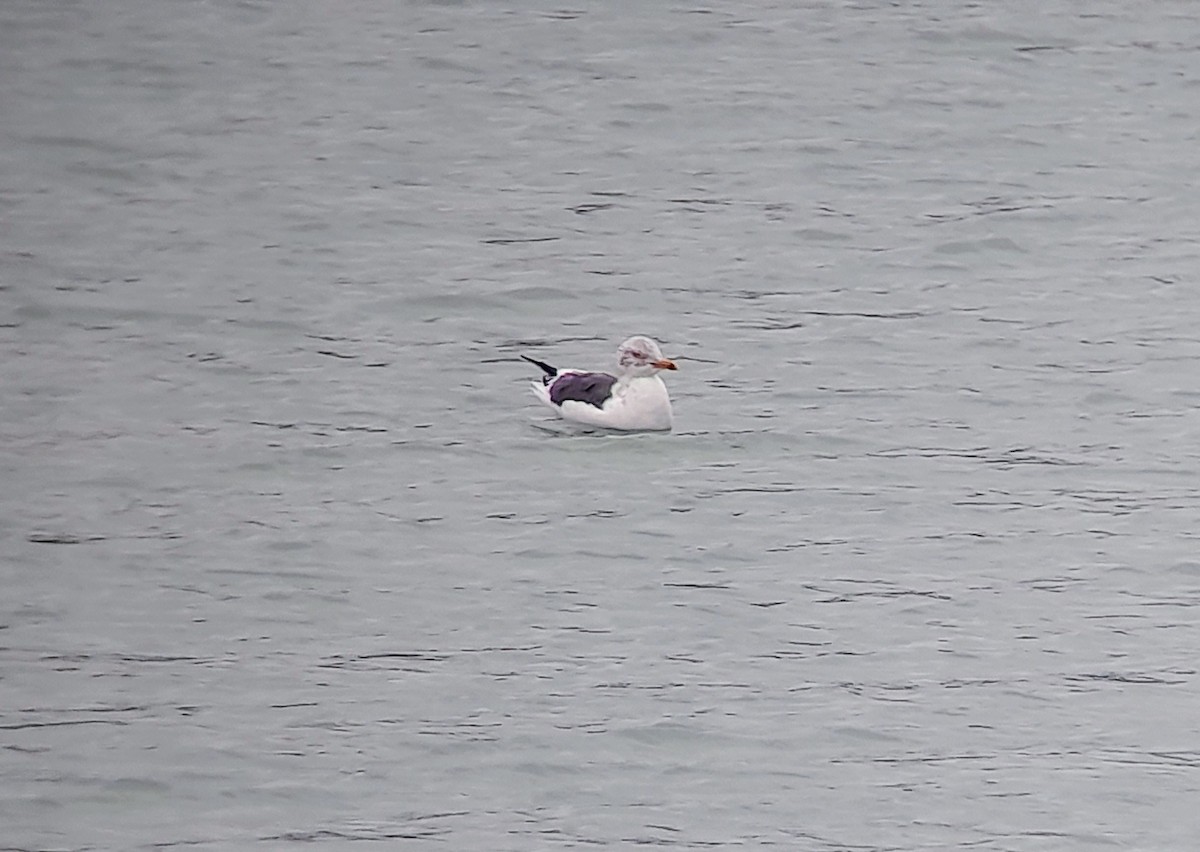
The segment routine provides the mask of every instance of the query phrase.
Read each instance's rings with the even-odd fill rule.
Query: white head
[[[628,338],[618,349],[617,358],[621,374],[632,377],[651,376],[662,370],[677,370],[674,362],[663,357],[659,345],[652,339],[641,335]]]

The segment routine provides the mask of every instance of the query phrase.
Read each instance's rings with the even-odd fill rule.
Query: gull
[[[535,396],[564,419],[588,425],[626,431],[670,430],[672,426],[672,408],[666,385],[658,374],[662,370],[677,370],[676,363],[664,357],[658,344],[649,337],[638,335],[626,340],[617,350],[617,374],[571,369],[560,369],[525,355],[520,356],[543,370],[545,375],[538,381],[531,383]]]

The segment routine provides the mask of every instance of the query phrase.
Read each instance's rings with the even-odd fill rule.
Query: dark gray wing
[[[611,396],[612,387],[617,381],[616,377],[605,373],[589,372],[585,373],[567,372],[555,379],[551,384],[549,390],[550,398],[553,403],[560,406],[566,401],[580,401],[600,408]]]

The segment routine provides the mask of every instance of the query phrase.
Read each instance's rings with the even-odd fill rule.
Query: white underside
[[[573,400],[566,401],[560,406],[551,401],[548,388],[539,382],[530,383],[536,397],[566,420],[597,427],[627,431],[663,431],[672,429],[672,409],[666,385],[658,375],[623,380],[613,386],[613,394],[600,409],[590,404]],[[560,370],[558,375],[576,371]]]

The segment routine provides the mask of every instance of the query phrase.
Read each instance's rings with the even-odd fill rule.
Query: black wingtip
[[[537,366],[545,372],[547,376],[553,377],[553,376],[557,375],[557,369],[544,362],[537,360],[522,354],[520,357],[529,362]]]

